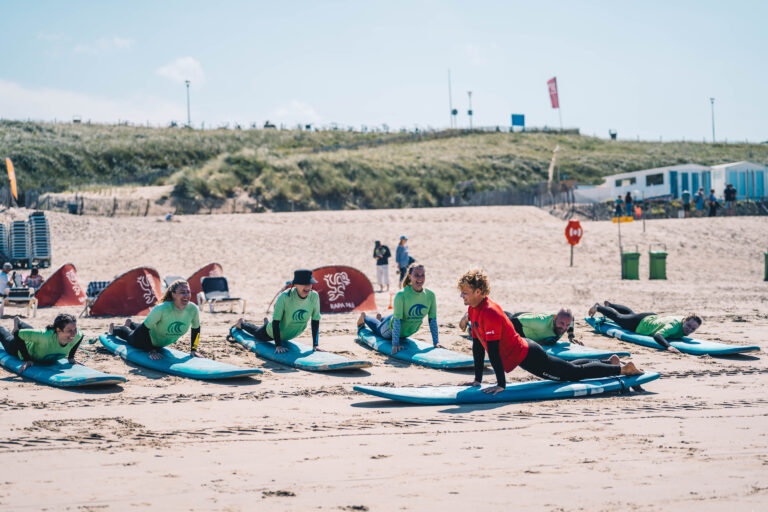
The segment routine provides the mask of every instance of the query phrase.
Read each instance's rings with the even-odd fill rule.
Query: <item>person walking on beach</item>
[[[734,216],[734,206],[736,199],[736,190],[732,184],[728,184],[724,190],[724,199],[726,211],[726,216]]]
[[[376,261],[376,269],[377,281],[379,285],[379,291],[384,292],[384,285],[386,285],[386,291],[389,291],[390,286],[388,260],[391,255],[391,253],[387,245],[382,245],[380,241],[375,241],[375,245],[373,253],[373,257]]]
[[[696,210],[696,217],[703,217],[703,212],[705,199],[704,194],[704,188],[699,188],[699,189],[694,197],[695,206]]]
[[[399,279],[401,287],[405,277],[407,268],[413,261],[409,254],[408,247],[408,236],[402,235],[399,240],[399,244],[396,250],[396,262],[397,262],[400,274],[400,279]]]
[[[585,359],[570,362],[549,354],[535,341],[521,337],[516,331],[512,323],[500,306],[489,298],[490,284],[487,274],[480,270],[470,270],[460,277],[458,284],[461,299],[468,308],[469,320],[472,326],[473,352],[475,375],[474,381],[463,385],[478,386],[482,383],[485,355],[487,351],[497,382],[496,386],[483,389],[483,391],[494,395],[505,389],[506,385],[505,373],[511,372],[518,366],[543,379],[558,381],[577,381],[585,379],[624,375],[638,375],[643,373],[631,360],[622,365],[619,359],[615,354],[605,362]]]
[[[82,332],[78,329],[75,317],[69,314],[58,314],[52,323],[43,330],[36,330],[30,325],[15,317],[13,331],[9,332],[6,328],[0,326],[0,342],[7,353],[24,361],[19,373],[36,364],[51,364],[62,358],[66,357],[70,364],[79,364],[75,358],[75,354],[83,338]]]
[[[433,346],[437,348],[443,348],[439,343],[438,326],[436,318],[436,302],[434,292],[424,287],[426,274],[424,265],[412,265],[408,270],[404,283],[404,288],[395,295],[392,314],[384,318],[379,315],[375,318],[369,317],[362,313],[358,319],[357,324],[358,331],[367,326],[379,337],[392,340],[392,356],[404,348],[400,343],[402,339],[409,337],[418,331],[425,317],[427,318]]]
[[[686,218],[690,217],[690,213],[691,195],[688,190],[683,190],[681,196],[681,200],[684,213],[684,217]]]
[[[504,312],[512,323],[517,333],[524,337],[545,345],[555,344],[567,331],[570,343],[581,345],[584,344],[575,338],[574,331],[574,318],[571,309],[562,308],[556,313],[532,313],[528,312],[516,313]],[[465,314],[460,321],[459,326],[462,331],[469,329],[471,334],[471,326],[469,326],[468,314]]]
[[[282,342],[297,338],[306,328],[311,319],[311,330],[313,350],[320,351],[319,344],[320,302],[318,293],[312,289],[317,282],[314,278],[311,270],[305,269],[294,270],[294,279],[290,282],[293,286],[280,294],[276,302],[272,322],[265,318],[262,327],[239,318],[234,327],[245,331],[260,341],[274,341],[276,354],[288,352],[288,348],[283,346]]]
[[[623,201],[620,195],[616,198],[615,204],[614,215],[617,217],[621,217],[623,214]]]
[[[587,313],[592,317],[599,312],[623,329],[642,335],[651,336],[663,348],[671,352],[680,352],[675,347],[671,346],[667,338],[673,339],[679,339],[684,336],[688,336],[698,329],[702,323],[701,317],[693,312],[683,316],[661,316],[655,313],[635,313],[629,307],[605,301],[603,305],[595,303]]]
[[[123,340],[129,345],[135,348],[146,351],[151,359],[156,360],[162,359],[162,354],[157,350],[177,342],[191,327],[190,356],[199,357],[197,352],[200,336],[200,328],[199,311],[197,305],[190,301],[191,293],[188,282],[180,279],[173,282],[167,289],[161,299],[161,303],[153,308],[141,324],[133,322],[129,317],[122,326],[109,325],[109,333]]]
[[[715,195],[715,190],[711,188],[710,193],[708,200],[709,204],[709,208],[708,217],[715,217],[717,214],[717,210],[720,206],[717,199]]]

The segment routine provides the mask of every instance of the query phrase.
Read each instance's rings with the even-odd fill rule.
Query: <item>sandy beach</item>
[[[80,358],[87,366],[129,378],[122,386],[75,390],[48,387],[0,369],[0,510],[112,511],[117,510],[412,510],[462,511],[473,505],[488,510],[612,511],[617,510],[765,510],[768,505],[768,397],[762,396],[768,382],[768,282],[763,281],[768,222],[762,217],[651,220],[622,225],[622,243],[640,249],[640,281],[621,281],[616,223],[582,221],[584,236],[569,268],[569,249],[564,234],[566,222],[533,207],[482,207],[472,208],[178,216],[178,222],[164,222],[158,217],[109,218],[49,213],[54,264],[43,275],[68,262],[76,265],[80,282],[108,280],[132,268],[148,264],[164,275],[188,276],[208,262],[221,263],[233,294],[247,299],[246,318],[260,322],[270,300],[296,269],[338,264],[354,266],[374,280],[373,242],[381,239],[393,252],[400,234],[408,234],[411,254],[427,268],[426,286],[436,293],[441,342],[448,348],[471,354],[471,343],[456,327],[465,309],[455,288],[458,277],[470,267],[483,267],[491,275],[491,297],[509,311],[554,311],[563,305],[575,310],[577,337],[591,347],[629,351],[638,367],[663,375],[640,393],[538,402],[457,406],[408,406],[353,392],[353,385],[455,385],[471,379],[471,372],[434,370],[402,363],[367,349],[355,341],[355,313],[322,316],[319,342],[324,349],[373,363],[370,369],[337,373],[309,373],[261,360],[224,338],[240,314],[202,312],[202,356],[264,370],[263,376],[226,382],[192,381],[131,365],[95,344],[84,344]],[[762,347],[762,352],[725,358],[672,354],[596,335],[583,320],[589,306],[606,298],[659,314],[696,312],[705,319],[697,338]],[[667,280],[648,280],[648,245],[660,243],[668,247]],[[112,318],[83,318],[77,323],[90,339],[105,331]],[[41,329],[61,311],[79,314],[79,307],[41,309],[31,323]],[[27,218],[28,210],[11,210],[0,214],[0,222]],[[511,383],[536,379],[519,368],[506,376]],[[8,308],[1,324],[7,327],[21,310]],[[377,292],[377,305],[385,313],[390,295]],[[415,338],[429,340],[426,324]],[[177,348],[188,350],[188,335]],[[495,379],[488,368],[484,381]]]

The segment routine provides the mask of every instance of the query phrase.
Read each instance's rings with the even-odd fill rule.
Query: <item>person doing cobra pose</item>
[[[574,317],[570,309],[562,308],[556,313],[512,313],[505,311],[505,315],[510,319],[517,333],[524,337],[545,345],[555,344],[567,331],[568,337],[568,342],[583,345],[574,335]],[[459,326],[462,331],[469,330],[471,335],[471,326],[469,326],[468,314],[465,313],[460,321]]]
[[[458,284],[461,298],[468,307],[469,320],[472,325],[473,351],[475,374],[475,381],[463,385],[478,386],[482,383],[485,354],[487,350],[497,381],[497,385],[482,390],[495,395],[506,388],[505,372],[510,372],[518,366],[541,378],[556,381],[577,381],[585,379],[624,375],[638,375],[643,373],[630,360],[623,365],[615,354],[607,362],[584,359],[569,362],[546,353],[540,345],[532,340],[521,337],[516,331],[511,321],[504,313],[501,307],[489,298],[490,286],[488,276],[482,270],[470,270],[460,277]]]
[[[393,314],[381,319],[381,314],[375,318],[369,317],[362,313],[358,319],[357,324],[358,331],[367,326],[379,337],[392,340],[392,356],[403,349],[400,341],[417,332],[421,325],[425,316],[428,317],[428,323],[434,347],[443,347],[439,344],[438,327],[436,316],[436,302],[434,292],[424,287],[426,276],[424,265],[418,264],[408,268],[403,284],[403,289],[396,294],[393,303]]]
[[[169,286],[161,299],[161,303],[153,308],[141,324],[128,319],[123,326],[117,326],[110,324],[108,333],[113,334],[131,346],[148,352],[149,357],[154,360],[162,359],[162,354],[157,350],[177,342],[191,327],[190,353],[191,357],[199,357],[197,351],[200,335],[200,329],[199,310],[196,304],[190,301],[191,293],[188,282],[184,280],[176,280]]]
[[[679,352],[678,348],[672,347],[666,338],[678,339],[691,334],[702,324],[702,318],[693,312],[685,316],[663,316],[653,313],[634,313],[629,307],[605,301],[603,305],[597,303],[592,306],[588,312],[591,318],[597,311],[613,321],[623,329],[643,335],[651,336],[661,347],[671,352]]]
[[[68,314],[58,314],[51,325],[47,326],[45,330],[36,330],[30,325],[22,321],[18,317],[14,318],[14,325],[12,333],[0,325],[0,341],[7,353],[25,361],[20,370],[22,372],[35,364],[50,364],[66,356],[70,364],[79,364],[75,358],[75,354],[83,338],[83,334],[77,327],[75,316]]]
[[[313,276],[311,270],[302,269],[294,271],[294,278],[290,283],[292,287],[281,293],[276,302],[272,321],[268,322],[266,318],[264,324],[260,327],[241,318],[236,322],[235,327],[244,330],[258,340],[263,341],[275,341],[275,353],[283,353],[288,352],[288,348],[282,346],[282,342],[293,339],[302,333],[311,319],[311,326],[313,349],[319,351],[319,324],[321,316],[318,293],[312,289],[312,285],[317,283]]]

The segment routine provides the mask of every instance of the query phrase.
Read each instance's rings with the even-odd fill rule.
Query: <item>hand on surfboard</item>
[[[438,348],[445,349],[445,348],[442,344],[438,343],[439,344],[434,345],[434,348]]]
[[[191,350],[190,352],[190,356],[193,357],[201,357],[198,352],[197,350]]]
[[[667,350],[670,352],[675,353],[680,353],[680,350],[675,347],[670,345]]]
[[[499,386],[494,386],[492,387],[486,388],[482,390],[485,393],[492,394],[490,395],[495,395],[502,391],[506,388],[503,388]]]
[[[392,346],[391,355],[394,355],[405,348],[403,345],[399,344],[393,344]]]
[[[84,364],[80,362],[73,358],[68,360],[70,364],[75,365],[82,365]]]
[[[163,357],[161,353],[155,350],[153,350],[147,353],[150,359],[155,360],[159,360]]]
[[[32,366],[33,366],[34,363],[31,361],[26,361],[22,366],[19,371],[19,373],[23,373],[26,369]]]
[[[313,346],[313,351],[316,352],[326,352],[318,346]]]
[[[461,384],[461,386],[477,387],[481,385],[482,384],[478,381],[473,381],[469,382],[466,382]]]
[[[574,338],[573,338],[569,340],[569,342],[574,344],[584,346],[584,343],[578,339]]]
[[[276,346],[275,349],[275,353],[284,353],[288,352],[288,349],[285,347],[280,346]]]

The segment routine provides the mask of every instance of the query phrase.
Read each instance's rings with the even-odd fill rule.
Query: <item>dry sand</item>
[[[470,344],[455,328],[464,309],[454,287],[458,275],[475,265],[490,272],[493,298],[509,310],[551,311],[564,304],[577,311],[577,335],[589,346],[630,350],[640,368],[662,372],[662,378],[646,386],[647,393],[528,403],[435,407],[416,407],[381,401],[351,391],[355,384],[446,385],[467,381],[471,373],[438,371],[393,361],[354,342],[355,314],[325,315],[321,323],[321,345],[329,350],[373,362],[369,370],[337,374],[307,373],[260,360],[224,338],[238,314],[203,314],[203,354],[223,361],[263,368],[263,377],[222,383],[186,380],[133,366],[91,344],[80,357],[92,368],[128,376],[126,385],[76,391],[45,387],[0,369],[0,510],[160,510],[466,510],[469,504],[488,510],[767,510],[768,502],[768,407],[766,355],[719,358],[678,355],[626,344],[591,333],[581,318],[593,301],[609,299],[664,313],[699,312],[705,319],[699,338],[768,347],[768,284],[762,280],[768,221],[755,217],[648,221],[622,226],[624,245],[638,244],[642,253],[640,281],[621,281],[615,224],[583,222],[585,234],[570,269],[563,222],[533,207],[476,208],[325,212],[247,215],[184,216],[172,224],[153,218],[102,218],[49,214],[55,267],[70,261],[77,266],[80,282],[109,279],[137,265],[152,265],[162,274],[188,275],[211,260],[221,262],[233,292],[248,299],[247,318],[260,320],[269,301],[295,268],[348,263],[374,278],[373,241],[381,238],[393,251],[400,233],[409,235],[411,253],[427,266],[427,286],[436,292],[441,339],[446,347],[470,353]],[[668,281],[648,281],[647,246],[659,242],[668,244]],[[83,318],[79,326],[91,337],[103,331],[110,319]],[[42,309],[32,322],[41,328],[62,310],[78,313],[77,308]],[[533,379],[519,368],[507,376],[511,382]],[[24,216],[24,211],[10,211],[0,221]],[[379,307],[386,308],[389,296],[377,293]],[[416,337],[430,338],[425,327]]]

